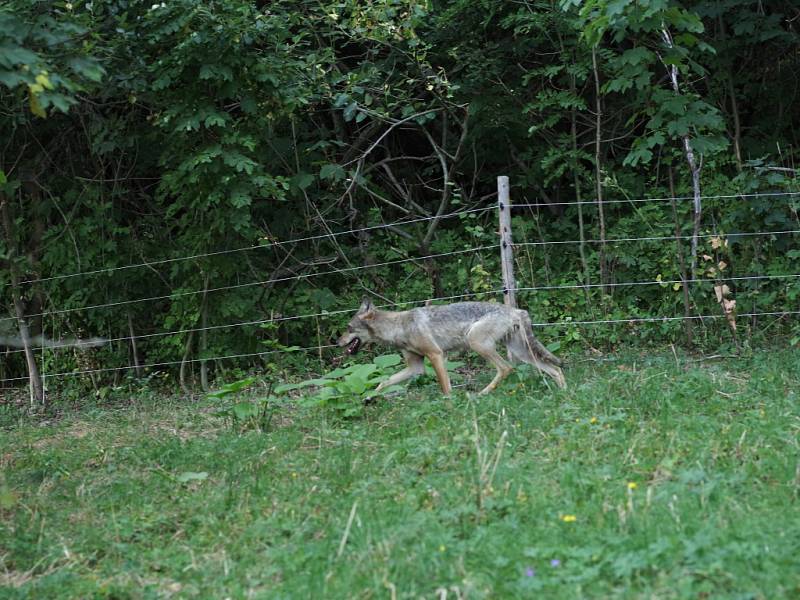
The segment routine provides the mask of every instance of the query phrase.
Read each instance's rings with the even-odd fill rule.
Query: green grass
[[[505,383],[495,395],[478,399],[461,388],[449,399],[442,399],[429,382],[368,408],[365,417],[346,421],[321,411],[284,408],[274,417],[269,433],[232,431],[208,402],[148,402],[69,415],[54,423],[23,423],[0,433],[0,596],[7,598],[270,598],[417,597],[480,598],[787,598],[800,596],[800,458],[799,352],[782,351],[722,362],[639,356],[609,362],[577,363],[566,370],[570,388],[556,392],[537,377]],[[469,386],[473,391],[489,377],[486,372]]]

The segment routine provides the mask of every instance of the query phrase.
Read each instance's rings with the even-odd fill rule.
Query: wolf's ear
[[[371,311],[373,309],[373,305],[371,300],[367,295],[362,298],[361,304],[358,311],[359,313],[363,313]]]
[[[366,296],[364,296],[358,311],[358,316],[362,319],[368,320],[374,318],[374,306],[370,298]]]

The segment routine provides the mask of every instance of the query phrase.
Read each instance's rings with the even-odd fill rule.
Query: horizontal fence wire
[[[130,365],[118,367],[112,367],[74,371],[41,374],[43,380],[55,377],[62,377],[93,374],[104,372],[111,372],[134,369],[140,369],[203,362],[228,359],[249,358],[268,355],[276,353],[285,353],[309,351],[317,351],[336,347],[335,344],[310,347],[289,349],[279,349],[260,352],[216,356],[214,357],[181,360],[152,363],[140,365]],[[23,381],[28,380],[28,377],[15,377],[17,378],[0,379],[0,383],[6,383],[14,381]]]
[[[353,313],[357,309],[349,308],[338,310],[287,316],[274,317],[249,321],[195,328],[189,328],[167,332],[161,332],[109,339],[105,339],[105,343],[128,340],[138,340],[153,337],[186,333],[197,331],[210,331],[238,327],[251,326],[310,318],[334,316]],[[483,292],[475,292],[414,301],[407,301],[389,304],[376,305],[378,309],[422,304],[429,302],[460,299],[484,294],[503,293],[502,289]],[[38,346],[31,346],[35,350],[58,348],[57,344],[48,344],[45,349]],[[3,354],[10,354],[24,352],[24,348],[5,352]],[[64,344],[64,347],[70,347],[76,344]]]
[[[132,305],[151,301],[168,300],[209,293],[295,280],[382,267],[479,251],[495,248],[498,244],[489,245],[418,257],[413,257],[380,263],[335,269],[322,272],[297,275],[219,287],[206,290],[195,290],[86,306],[46,311],[26,315],[26,318],[34,318]],[[791,235],[800,233],[800,229],[754,232],[742,232],[722,234],[699,234],[698,238],[741,237],[749,237],[773,235]],[[615,238],[605,239],[606,244],[635,242],[640,241],[672,241],[692,239],[692,235],[673,236],[654,236]],[[599,239],[576,240],[550,240],[514,243],[513,246],[520,247],[578,244],[582,243],[604,243]],[[0,322],[16,320],[14,316],[0,317]]]
[[[773,231],[724,233],[702,234],[695,236],[689,235],[653,236],[618,238],[612,238],[604,240],[599,239],[571,240],[547,240],[543,241],[514,243],[513,245],[517,247],[559,245],[587,243],[604,243],[608,244],[641,241],[673,241],[693,239],[693,237],[702,238],[725,238],[748,237],[775,235],[787,235],[800,233],[800,229],[792,229],[790,230],[777,230]]]
[[[297,275],[218,287],[205,290],[193,290],[163,295],[105,303],[101,304],[50,311],[26,315],[26,318],[48,316],[129,305],[152,301],[169,300],[215,292],[224,291],[271,284],[281,282],[299,280],[327,275],[344,274],[350,272],[377,268],[411,262],[416,262],[449,256],[457,255],[497,248],[498,244],[489,245],[417,257],[412,257],[379,263],[330,270],[321,272]],[[2,317],[0,322],[12,320],[16,320],[16,317]]]
[[[252,353],[225,355],[203,358],[170,361],[138,365],[131,365],[93,369],[42,374],[43,380],[55,377],[67,377],[109,372],[140,369],[229,359],[258,357],[276,353],[284,353],[318,351],[338,347],[334,344],[309,347],[280,349]],[[532,326],[540,328],[549,327],[564,327],[594,325],[625,324],[669,322],[685,320],[715,320],[730,317],[724,314],[712,315],[674,316],[642,317],[634,317],[615,319],[585,320],[550,322],[532,322]],[[776,311],[754,312],[737,314],[736,318],[742,318],[768,316],[783,317],[800,315],[800,310],[794,311]],[[4,384],[19,381],[28,381],[28,376],[0,379],[0,384]],[[414,301],[419,304],[428,301]]]
[[[615,282],[591,284],[564,284],[543,286],[523,287],[518,287],[514,289],[517,291],[542,291],[569,290],[593,288],[612,288],[630,286],[647,286],[651,285],[668,286],[673,284],[694,283],[712,283],[716,284],[737,281],[766,280],[774,280],[800,278],[800,274],[782,274],[778,275],[749,275],[743,276],[721,277],[715,279],[703,278],[672,279],[668,280],[662,279],[643,281],[619,282]]]
[[[19,284],[30,284],[76,277],[100,274],[123,270],[147,267],[223,255],[260,249],[267,249],[306,242],[375,230],[402,226],[436,219],[440,220],[470,214],[496,210],[494,206],[484,207],[459,211],[437,216],[427,216],[414,219],[400,220],[395,222],[336,232],[327,233],[281,241],[271,241],[267,243],[248,246],[232,249],[216,251],[166,259],[159,259],[151,261],[93,270],[20,281]]]
[[[117,342],[135,340],[136,341],[195,332],[209,331],[273,323],[285,320],[297,320],[307,318],[334,316],[353,312],[357,309],[344,309],[335,311],[313,313],[283,317],[276,317],[200,327],[186,328],[163,332],[145,333],[139,335],[91,340],[74,340],[61,344],[57,341],[47,342],[46,350],[55,350],[83,345],[88,346],[97,346]],[[679,279],[658,279],[643,281],[617,282],[585,284],[566,284],[520,287],[514,290],[527,292],[544,291],[577,290],[600,288],[614,288],[630,286],[657,286],[666,287],[670,285],[696,283],[719,283],[770,280],[799,279],[800,274],[787,274],[785,275],[753,275],[726,277],[718,279],[699,278]],[[485,294],[502,293],[505,289],[495,289],[484,292],[475,292],[441,298],[434,298],[418,301],[413,301],[379,305],[378,308],[389,308],[436,301],[475,297]],[[7,350],[4,354],[22,353],[25,349]],[[37,350],[42,348],[36,345]]]
[[[703,320],[707,319],[711,320],[724,318],[728,319],[731,316],[723,314],[717,314],[713,315],[668,316],[648,317],[635,317],[616,319],[585,320],[531,323],[535,327],[558,327],[582,325],[611,324],[622,324],[666,322],[685,320]],[[741,313],[733,315],[737,319],[742,318],[762,316],[779,316],[777,317],[800,315],[800,310],[796,311],[774,311]]]
[[[800,192],[769,192],[767,193],[734,194],[701,196],[698,198],[702,200],[725,199],[748,199],[764,197],[770,198],[787,196],[791,197],[800,195]],[[694,196],[647,198],[602,200],[602,204],[627,204],[676,201],[681,202],[695,200]],[[558,202],[513,203],[510,208],[540,208],[556,206],[591,205],[597,206],[601,203],[596,199],[591,200]]]
[[[317,240],[406,225],[433,220],[440,220],[470,214],[495,210],[496,206],[487,206],[439,215],[435,215],[403,220],[382,224],[280,241],[280,240],[237,248],[196,254],[165,259],[161,259],[101,269],[23,280],[18,284],[31,284],[76,277],[93,275],[131,269],[149,267],[166,264],[260,249],[266,249]],[[800,195],[800,192],[766,192],[760,193],[712,195],[700,196],[703,200],[722,199],[775,198],[785,196],[791,197]],[[679,197],[643,198],[604,200],[602,204],[622,204],[694,200],[692,196]],[[514,203],[511,208],[585,205],[598,205],[596,200],[531,203]]]

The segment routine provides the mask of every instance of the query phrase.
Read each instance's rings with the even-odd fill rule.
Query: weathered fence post
[[[516,308],[516,283],[514,275],[513,252],[513,247],[511,225],[511,203],[509,189],[509,180],[507,176],[498,176],[498,197],[501,262],[503,281],[504,304]]]

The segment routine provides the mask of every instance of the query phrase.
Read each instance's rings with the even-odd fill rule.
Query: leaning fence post
[[[501,263],[503,282],[504,303],[508,306],[516,308],[516,283],[514,275],[513,250],[511,223],[511,201],[509,191],[509,180],[507,176],[499,176],[497,180],[498,188],[499,226],[500,241]]]

